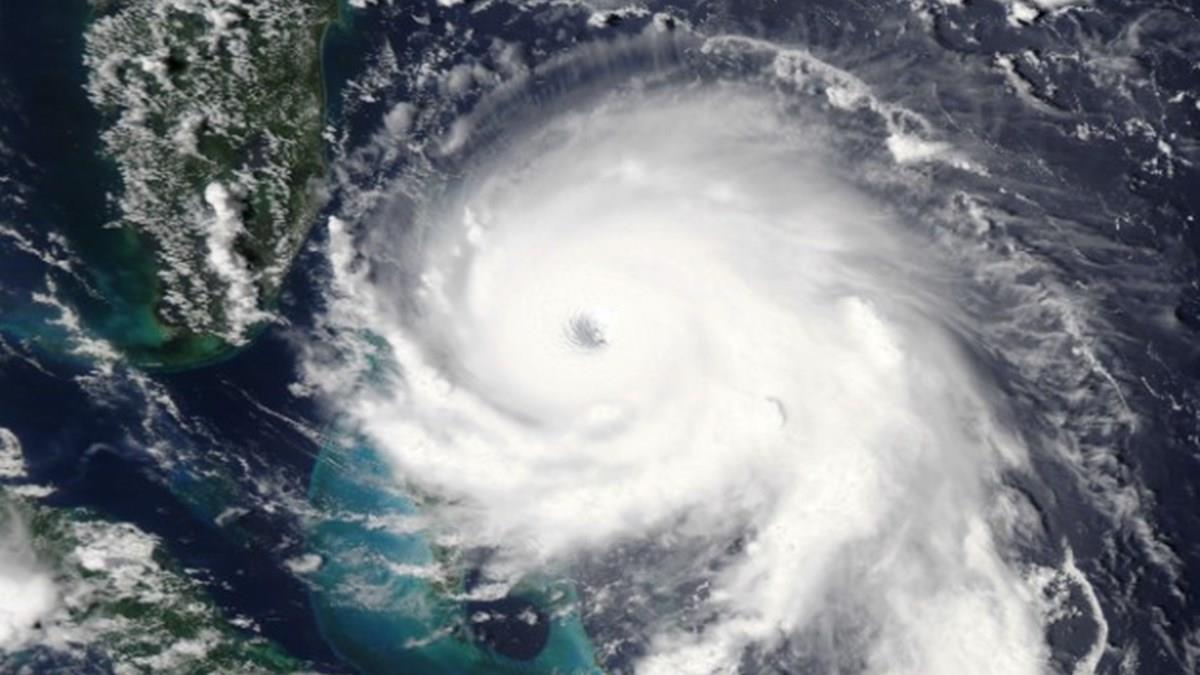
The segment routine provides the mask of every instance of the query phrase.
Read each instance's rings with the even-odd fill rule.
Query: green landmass
[[[301,246],[320,202],[319,180],[325,170],[323,151],[324,101],[321,62],[322,34],[338,13],[337,0],[270,0],[236,5],[217,1],[94,0],[85,35],[88,98],[101,114],[102,152],[119,173],[120,193],[112,196],[113,217],[102,234],[108,258],[122,265],[96,274],[109,297],[109,309],[97,323],[101,333],[139,365],[169,369],[190,367],[219,360],[250,340],[269,318],[284,276]]]
[[[86,663],[98,657],[110,663],[120,673],[249,673],[298,672],[305,665],[288,655],[280,646],[255,634],[253,623],[244,620],[240,629],[228,620],[199,584],[173,561],[155,537],[128,524],[111,522],[86,509],[60,509],[41,506],[0,488],[0,532],[8,538],[21,537],[39,573],[52,578],[57,597],[54,609],[40,619],[30,643],[13,651],[0,653],[0,670],[37,667],[37,644]]]

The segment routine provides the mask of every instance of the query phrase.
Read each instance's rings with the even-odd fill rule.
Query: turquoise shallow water
[[[507,598],[492,602],[472,602],[461,599],[470,581],[419,576],[413,570],[433,568],[436,553],[422,533],[404,533],[395,524],[420,515],[417,505],[399,489],[390,469],[370,446],[362,443],[342,446],[336,440],[325,446],[310,481],[310,498],[322,511],[340,516],[315,526],[310,539],[311,548],[322,556],[323,565],[314,576],[313,607],[324,636],[343,657],[365,672],[546,673],[590,675],[602,672],[596,664],[592,645],[574,607],[576,598],[570,583],[551,579],[526,579]],[[470,570],[461,575],[469,580]]]

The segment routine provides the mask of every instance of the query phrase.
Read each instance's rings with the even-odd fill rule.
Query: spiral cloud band
[[[631,670],[647,673],[757,672],[775,654],[831,672],[946,673],[1036,673],[1048,670],[1044,600],[1012,554],[1009,538],[1024,516],[1003,487],[1003,476],[1029,467],[1026,447],[1005,425],[1006,403],[969,356],[950,278],[923,231],[850,180],[854,165],[830,145],[820,117],[754,85],[709,82],[687,86],[636,86],[544,114],[469,162],[455,181],[406,225],[392,228],[371,274],[355,267],[346,223],[331,221],[331,262],[353,314],[384,340],[396,377],[349,402],[354,417],[395,468],[397,482],[422,495],[432,533],[442,541],[488,551],[487,576],[502,588],[547,571],[583,579],[580,603],[615,643],[632,643]],[[443,148],[452,156],[462,138]]]

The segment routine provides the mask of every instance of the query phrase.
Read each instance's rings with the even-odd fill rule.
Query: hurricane
[[[0,672],[495,675],[1121,675],[1200,672],[1200,508],[1200,229],[1200,18],[1181,0],[771,0],[142,0],[0,3]]]
[[[1086,363],[1057,360],[1061,340],[1037,344],[1039,323],[1072,320],[1092,299],[1052,285],[1051,265],[1005,248],[1006,234],[989,228],[988,202],[962,187],[983,182],[1006,189],[985,155],[959,149],[918,114],[877,101],[862,82],[807,53],[737,36],[704,36],[661,31],[570,53],[483,99],[420,154],[419,168],[397,178],[360,227],[334,216],[327,226],[334,288],[329,321],[380,338],[369,387],[332,376],[314,356],[314,379],[327,382],[356,428],[377,448],[386,474],[423,505],[420,530],[471,555],[433,556],[407,574],[453,578],[456,565],[485,580],[468,597],[501,597],[540,575],[574,579],[583,592],[572,608],[594,624],[614,666],[638,673],[764,672],[773,662],[828,672],[1047,673],[1053,658],[1076,672],[1090,672],[1104,647],[1104,621],[1066,546],[1050,539],[1028,488],[1040,480],[1031,454],[1071,466],[1073,451],[1049,430],[1019,424],[1021,378],[1086,377]],[[1055,657],[1046,632],[1068,615],[1083,636]],[[1069,349],[1086,361],[1084,335]],[[1126,415],[1114,398],[1106,415]],[[1034,545],[1055,553],[1031,560]],[[1014,280],[1042,277],[1024,289]]]

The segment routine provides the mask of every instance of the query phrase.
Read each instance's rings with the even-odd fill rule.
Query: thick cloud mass
[[[29,536],[17,513],[5,504],[0,507],[0,548],[0,654],[23,647],[36,635],[36,625],[53,611],[58,602],[57,591],[53,582],[47,574],[39,570],[30,547]],[[8,432],[0,428],[0,444],[4,441],[3,433]]]
[[[909,228],[840,179],[818,127],[750,89],[714,86],[681,93],[642,93],[606,99],[588,111],[561,113],[473,168],[428,224],[405,237],[402,247],[420,271],[415,287],[342,275],[393,352],[400,375],[394,387],[353,404],[364,428],[394,462],[399,476],[437,499],[436,519],[465,541],[501,551],[492,573],[509,578],[598,556],[632,540],[662,550],[683,549],[696,559],[697,593],[656,621],[638,670],[657,673],[728,672],[750,654],[821,642],[816,634],[832,623],[855,642],[825,646],[826,656],[868,671],[927,673],[1039,673],[1046,659],[1036,598],[1004,559],[995,519],[1000,474],[1024,463],[1025,450],[999,425],[992,398],[944,327],[957,310],[935,282],[937,267]],[[671,578],[679,571],[653,567],[646,573]]]

